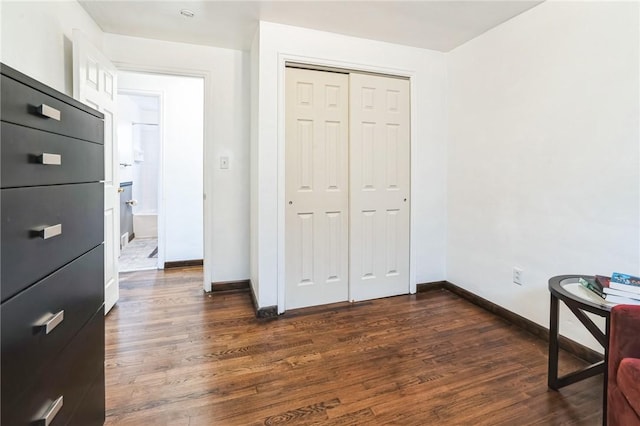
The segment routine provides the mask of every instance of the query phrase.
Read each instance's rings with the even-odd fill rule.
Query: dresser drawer
[[[0,190],[0,203],[2,235],[1,242],[2,257],[1,262],[0,290],[3,301],[84,253],[95,247],[103,241],[104,224],[103,201],[103,183],[92,183],[8,189]]]
[[[62,403],[49,425],[54,426],[66,425],[80,403],[104,368],[104,316],[102,305],[88,323],[63,351],[55,358],[47,360],[48,364],[45,370],[17,401],[10,403],[5,403],[6,391],[2,392],[2,401],[1,424],[15,426],[34,426],[36,420],[40,418],[52,408],[53,403],[62,397]]]
[[[54,358],[81,329],[104,302],[104,245],[97,247],[3,304],[0,310],[2,361],[1,390],[7,397],[4,402],[12,403],[30,384],[31,380],[46,368]]]
[[[12,187],[46,185],[99,181],[104,179],[104,145],[67,137],[13,124],[2,122],[0,126],[0,136],[2,141],[0,154],[1,166],[1,177],[0,182],[3,188]]]
[[[103,369],[92,384],[89,390],[70,420],[67,426],[102,426],[105,421],[105,377]]]
[[[104,134],[104,126],[103,121],[100,117],[93,115],[6,76],[2,74],[0,82],[2,121],[9,122],[68,136],[103,144]]]

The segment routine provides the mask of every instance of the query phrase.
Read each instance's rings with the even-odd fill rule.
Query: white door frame
[[[210,71],[199,69],[182,68],[158,66],[150,66],[118,61],[112,61],[119,71],[127,71],[165,75],[203,78],[204,87],[203,154],[203,233],[203,288],[205,292],[211,292],[213,272],[211,255],[213,251],[212,242],[212,228],[207,220],[211,215],[213,208],[213,168],[206,165],[214,164],[213,151],[213,144],[207,143],[213,134],[211,120],[207,119],[209,112],[213,110],[211,103],[213,92],[213,77]]]
[[[158,224],[158,247],[156,268],[164,270],[165,250],[164,244],[166,240],[165,229],[165,206],[164,197],[162,197],[163,190],[165,186],[163,161],[164,159],[164,136],[163,132],[164,114],[163,102],[164,100],[164,92],[160,91],[150,91],[139,89],[124,89],[118,88],[118,95],[129,95],[154,97],[159,99],[159,139],[160,144],[159,149],[159,169],[158,173],[159,177],[157,184],[158,196],[158,211],[157,216]],[[118,71],[126,71],[119,68]]]
[[[410,78],[410,214],[410,239],[409,280],[408,293],[412,294],[416,292],[417,281],[416,274],[416,242],[413,234],[415,217],[414,210],[417,203],[414,203],[416,188],[412,183],[416,181],[417,159],[417,149],[418,133],[417,124],[418,120],[416,72],[411,70],[401,69],[394,69],[322,58],[302,56],[280,52],[278,56],[277,109],[277,159],[278,163],[277,202],[277,305],[279,314],[284,313],[286,309],[285,295],[286,291],[285,282],[285,203],[285,130],[286,126],[285,117],[285,70],[287,61],[314,66],[323,66],[363,72],[370,72]]]

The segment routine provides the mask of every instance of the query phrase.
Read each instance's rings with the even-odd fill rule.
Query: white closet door
[[[348,75],[299,69],[286,68],[286,129],[285,178],[286,182],[285,247],[285,299],[286,309],[290,309],[331,303],[348,300],[348,120],[349,116]]]
[[[356,301],[409,293],[409,249],[410,139],[410,88],[408,80],[354,73],[350,75],[350,210],[351,214],[350,235],[350,299]]]

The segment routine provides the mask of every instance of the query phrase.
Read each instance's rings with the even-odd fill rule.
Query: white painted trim
[[[154,91],[139,89],[122,89],[118,88],[118,95],[138,95],[154,97],[158,98],[159,106],[159,136],[160,140],[159,147],[159,172],[157,188],[158,192],[158,211],[157,215],[158,237],[158,247],[156,269],[164,269],[166,233],[166,224],[165,220],[166,216],[166,209],[164,197],[165,178],[164,171],[164,152],[165,148],[164,127],[164,91]]]
[[[215,164],[213,156],[213,144],[207,142],[213,133],[211,121],[206,118],[213,107],[208,100],[213,99],[213,73],[207,70],[160,66],[149,66],[126,62],[113,61],[118,70],[180,76],[199,77],[204,79],[203,136],[203,216],[203,288],[205,292],[210,292],[213,279],[213,260],[211,254],[213,250],[212,244],[213,238],[213,227],[207,221],[213,211],[213,201],[214,197],[213,184],[213,169],[207,165]],[[158,258],[160,263],[160,254]]]
[[[284,272],[285,264],[285,176],[284,172],[285,159],[285,67],[287,62],[292,62],[329,67],[399,76],[409,78],[410,82],[410,100],[411,104],[410,119],[410,195],[410,249],[409,282],[408,292],[412,294],[416,293],[417,283],[416,253],[417,249],[416,239],[413,237],[415,216],[413,199],[416,194],[416,189],[412,183],[417,181],[416,171],[417,167],[417,142],[419,138],[417,123],[419,118],[417,104],[418,83],[415,70],[400,69],[376,66],[359,63],[354,63],[324,58],[310,57],[278,52],[277,121],[277,166],[278,170],[277,195],[277,297],[278,315],[286,312],[285,291],[285,276]]]

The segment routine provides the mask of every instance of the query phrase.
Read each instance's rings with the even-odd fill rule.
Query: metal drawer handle
[[[49,426],[63,406],[63,396],[61,396],[53,402],[48,408],[45,412],[43,416],[39,418],[34,423],[39,426]]]
[[[42,116],[44,117],[53,119],[59,121],[61,120],[61,112],[58,110],[45,104],[41,104],[37,109],[37,113]]]
[[[46,227],[40,231],[40,236],[44,239],[48,239],[62,234],[62,225],[60,224],[50,226]]]
[[[53,315],[49,315],[43,319],[38,322],[37,327],[45,329],[45,334],[48,334],[54,330],[59,324],[63,322],[64,318],[64,310],[62,310],[57,313]]]
[[[61,155],[57,154],[48,153],[44,153],[38,157],[39,162],[44,165],[61,165],[61,161],[62,159]]]

